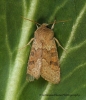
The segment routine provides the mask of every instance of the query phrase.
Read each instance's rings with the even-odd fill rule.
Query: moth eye
[[[51,25],[48,25],[45,27],[50,28],[51,28]]]

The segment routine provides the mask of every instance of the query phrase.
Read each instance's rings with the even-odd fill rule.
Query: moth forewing
[[[55,43],[54,34],[53,30],[46,27],[49,24],[43,24],[39,27],[38,27],[34,34],[34,39],[31,50],[29,60],[28,62],[27,73],[28,74],[35,78],[36,79],[38,79],[40,76],[43,77],[43,78],[51,83],[56,84],[60,81],[60,71],[59,62],[57,48]]]
[[[59,62],[57,49],[54,38],[54,33],[51,29],[47,29],[47,31],[45,31],[45,34],[47,38],[48,36],[48,40],[46,39],[44,39],[43,43],[46,44],[42,46],[43,51],[42,52],[42,64],[41,71],[41,75],[43,78],[51,83],[56,84],[60,81],[60,73]]]

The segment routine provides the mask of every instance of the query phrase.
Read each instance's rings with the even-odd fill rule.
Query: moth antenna
[[[48,23],[50,24],[54,24],[62,22],[66,22],[72,20],[70,19],[67,20],[55,22],[57,21],[55,19],[54,23]]]
[[[70,19],[62,21],[60,21],[54,23],[66,22],[72,20]]]
[[[40,24],[35,21],[29,19],[21,16],[23,19],[28,20],[35,23],[35,24],[42,25]]]

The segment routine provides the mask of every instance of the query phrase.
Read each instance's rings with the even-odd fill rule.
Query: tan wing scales
[[[57,50],[55,44],[55,42],[52,43],[54,43],[54,47],[53,49],[51,44],[51,49],[49,50],[44,48],[43,50],[42,57],[42,62],[41,75],[44,79],[54,84],[57,84],[60,80],[60,73],[59,62]]]
[[[37,41],[33,42],[32,49],[31,47],[30,57],[28,62],[27,73],[28,74],[33,77],[37,79],[40,77],[41,61],[42,49],[41,50],[38,46],[36,50],[35,48],[36,42]],[[38,44],[37,43],[37,45],[38,45]]]

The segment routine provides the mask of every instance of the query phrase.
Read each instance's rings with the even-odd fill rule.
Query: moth
[[[53,31],[54,25],[56,22],[55,20],[51,28],[51,29],[47,27],[50,24],[44,23],[42,25],[38,24],[41,25],[38,27],[37,25],[37,29],[34,33],[34,38],[32,38],[28,44],[26,45],[28,45],[32,42],[33,42],[32,45],[30,54],[28,62],[27,73],[27,80],[32,81],[35,79],[39,79],[40,76],[49,82],[54,84],[58,84],[60,80],[60,69],[58,55],[56,44],[57,42],[58,46],[59,46],[63,49],[64,49],[60,44],[58,40],[54,37],[54,33]],[[35,23],[37,24],[39,23]]]

